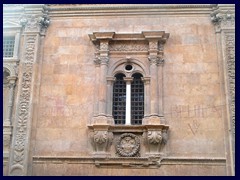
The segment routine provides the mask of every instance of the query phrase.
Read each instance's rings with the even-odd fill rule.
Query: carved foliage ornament
[[[110,42],[109,46],[109,50],[112,51],[148,51],[148,44],[145,42],[132,41],[128,42],[122,41],[117,41],[115,42]]]
[[[226,45],[227,63],[228,80],[229,82],[229,91],[231,99],[230,106],[232,119],[233,133],[235,136],[235,37],[233,34],[229,34],[225,36]]]
[[[20,95],[20,101],[17,115],[16,134],[16,138],[14,144],[14,148],[13,165],[12,170],[16,169],[16,167],[20,167],[17,169],[23,170],[24,158],[24,153],[25,145],[27,137],[27,123],[29,116],[30,96],[32,77],[33,64],[34,58],[35,44],[36,40],[36,36],[28,36],[26,42],[26,46],[25,57],[23,65],[22,85],[20,86],[22,87]]]
[[[141,156],[139,155],[140,147],[140,141],[139,137],[131,133],[125,133],[121,135],[117,140],[116,148],[117,152],[118,155],[124,157],[130,157]]]
[[[160,144],[161,143],[163,138],[162,137],[162,132],[160,131],[149,131],[147,135],[147,136],[149,143],[154,144]]]
[[[105,131],[95,131],[94,134],[94,142],[98,144],[102,144],[106,142],[107,140],[107,133],[109,132]]]

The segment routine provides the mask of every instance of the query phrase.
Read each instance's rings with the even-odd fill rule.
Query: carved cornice
[[[95,54],[96,58],[94,62],[99,63],[98,58],[101,54],[106,53],[117,52],[137,52],[135,53],[144,52],[150,52],[150,56],[153,51],[158,55],[161,61],[163,54],[163,46],[166,41],[169,37],[169,33],[165,33],[165,31],[147,31],[137,34],[118,34],[114,32],[94,32],[93,34],[89,34],[89,36],[90,40],[94,43],[96,51]]]
[[[83,4],[64,4],[58,5],[54,4],[54,5],[51,4],[47,6],[50,16],[87,16],[100,16],[109,15],[113,16],[120,15],[145,15],[168,14],[174,14],[178,13],[185,14],[209,14],[209,13],[214,5],[208,4],[178,4],[180,5],[175,4],[171,5],[172,4],[143,4],[145,5],[137,4],[115,4],[117,5],[111,4],[93,4],[89,5]],[[68,13],[65,12],[67,11]]]

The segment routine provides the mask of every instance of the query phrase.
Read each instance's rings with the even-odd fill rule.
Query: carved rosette
[[[140,141],[139,137],[131,133],[124,133],[117,139],[116,150],[118,155],[124,157],[136,157],[140,156]]]

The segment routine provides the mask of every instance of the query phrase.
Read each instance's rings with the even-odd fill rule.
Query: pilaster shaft
[[[33,114],[32,110],[33,106],[32,99],[34,95],[34,84],[37,79],[36,73],[38,65],[37,66],[38,60],[39,42],[41,33],[44,32],[49,23],[49,20],[44,13],[43,5],[29,5],[25,8],[28,13],[19,21],[24,27],[24,40],[23,44],[24,48],[21,63],[21,69],[19,89],[19,93],[18,101],[16,107],[16,120],[13,125],[13,136],[10,155],[9,168],[9,175],[13,175],[20,176],[29,174],[28,169],[32,159],[29,159],[30,138],[31,130],[31,126]]]

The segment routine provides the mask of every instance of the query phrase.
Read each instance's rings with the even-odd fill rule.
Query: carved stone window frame
[[[14,98],[15,90],[18,77],[19,55],[19,51],[20,39],[22,27],[19,23],[20,22],[16,22],[9,20],[4,20],[3,25],[3,37],[14,37],[15,42],[14,43],[13,57],[3,57],[3,72],[8,71],[9,72],[9,76],[7,78],[7,84],[2,88],[8,88],[8,97],[3,97],[6,102],[7,100],[6,115],[6,119],[3,120],[3,131],[4,147],[3,154],[4,162],[5,164],[8,160],[9,156],[9,151],[12,135],[13,123],[12,116],[13,118]]]
[[[132,157],[136,162],[144,157],[157,157],[162,158],[164,155],[163,150],[167,140],[167,134],[169,127],[166,123],[163,114],[163,91],[159,88],[159,84],[162,86],[164,57],[163,48],[165,43],[169,37],[169,33],[165,33],[164,31],[149,31],[138,34],[118,34],[114,32],[95,32],[89,36],[95,47],[95,58],[94,60],[96,69],[95,98],[94,114],[92,119],[88,126],[89,130],[89,136],[93,149],[92,154],[97,161],[103,157],[114,158],[121,162],[123,158],[131,159]],[[118,73],[123,73],[127,78],[131,78],[132,74],[138,73],[142,74],[142,80],[144,83],[144,117],[142,125],[115,125],[112,115],[112,101],[114,76]],[[128,151],[123,149],[132,146],[127,141],[134,143],[134,139],[139,148],[133,148],[137,152],[126,154]],[[124,66],[128,64],[134,65],[134,69],[131,71],[126,71]],[[136,57],[139,56],[145,58],[144,62]],[[120,151],[126,152],[121,155]],[[116,148],[120,147],[123,148],[120,150]],[[123,143],[123,146],[118,143],[122,143]],[[123,142],[120,140],[124,138]],[[138,142],[141,142],[139,146]],[[104,164],[108,164],[106,161]]]
[[[13,61],[18,62],[19,60],[19,49],[20,41],[20,37],[22,26],[18,23],[10,21],[7,21],[3,22],[3,36],[5,37],[10,36],[15,38],[14,48],[13,57],[3,57],[4,62],[7,61]]]

